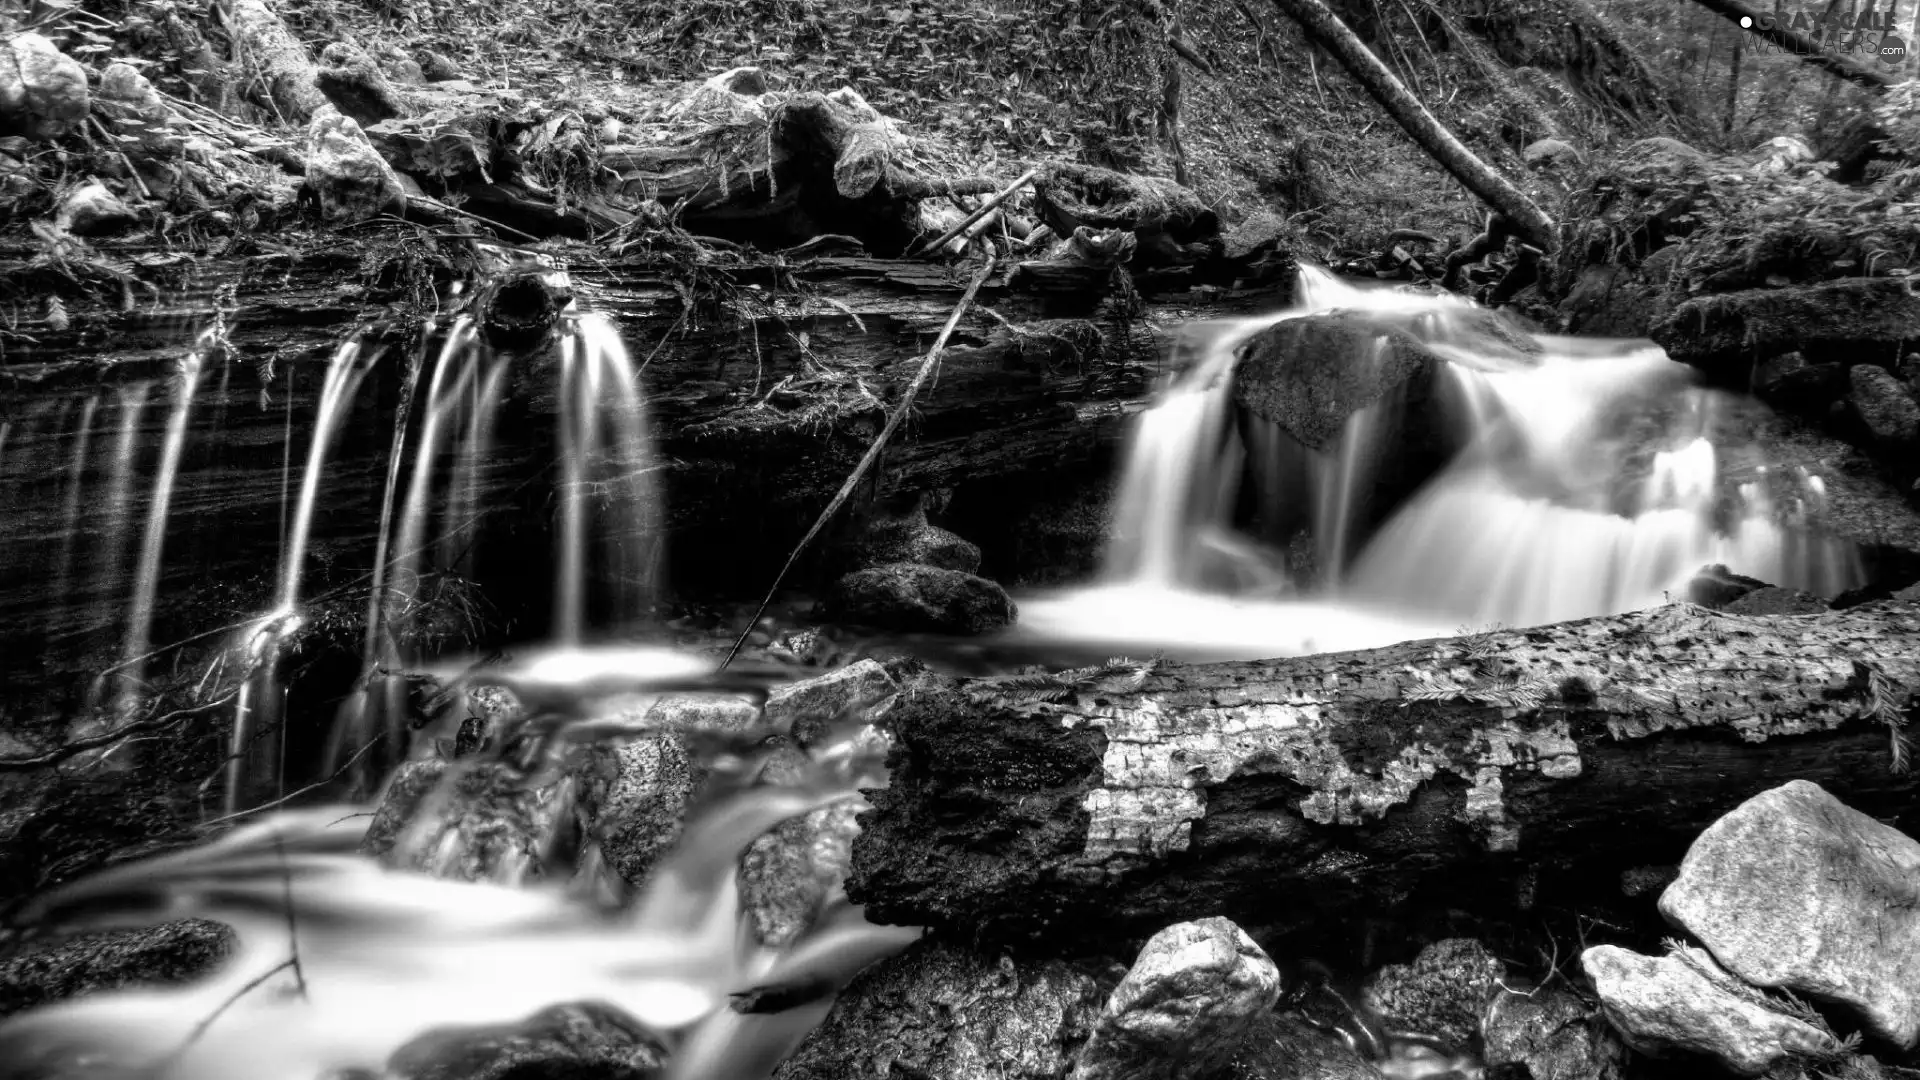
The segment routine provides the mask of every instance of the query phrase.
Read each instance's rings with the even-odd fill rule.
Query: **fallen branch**
[[[739,653],[800,555],[851,495],[890,437],[903,421],[917,394],[936,366],[952,334],[979,291],[994,269],[995,257],[989,253],[980,269],[959,301],[886,423],[836,494],[793,550],[755,611],[717,669],[724,670]],[[1031,172],[1014,186],[1032,176]]]
[[[1007,187],[982,203],[967,216],[936,239],[918,248],[908,257],[912,257],[940,251],[948,243],[1036,178],[1038,174],[1038,169],[1029,169]]]
[[[1555,248],[1554,223],[1540,207],[1514,185],[1461,143],[1322,0],[1273,0],[1276,5],[1302,27],[1308,37],[1332,52],[1370,95],[1379,103],[1423,150],[1478,197],[1512,221],[1524,239],[1546,252]]]
[[[220,698],[157,716],[130,722],[97,735],[74,740],[37,755],[18,757],[0,757],[0,771],[23,771],[47,767],[84,752],[108,746],[134,734],[162,729],[188,717],[215,709],[232,701],[239,692],[237,688]]]

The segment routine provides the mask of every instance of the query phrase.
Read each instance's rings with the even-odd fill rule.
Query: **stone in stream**
[[[820,605],[820,617],[839,622],[858,624],[891,631],[961,634],[980,634],[1004,628],[1014,621],[1017,607],[1002,587],[992,581],[964,572],[901,562],[881,565],[845,575],[833,583]]]
[[[1768,586],[1749,592],[1726,604],[1722,609],[1731,614],[1755,616],[1815,614],[1831,610],[1828,602],[1803,591],[1772,586]]]
[[[1280,974],[1270,958],[1231,920],[1216,917],[1170,926],[1152,937],[1106,1003],[1072,1073],[1074,1080],[1118,1080],[1153,1076],[1174,1080],[1212,1076],[1243,1051],[1253,1020],[1272,1009],[1280,993]]]
[[[1627,1048],[1615,1031],[1573,993],[1557,987],[1542,986],[1524,992],[1502,988],[1494,994],[1480,1022],[1486,1065],[1491,1069],[1519,1066],[1531,1080],[1619,1080],[1628,1065]]]
[[[1898,355],[1893,350],[1913,336],[1913,327],[1920,324],[1920,298],[1900,278],[1857,278],[1783,288],[1758,288],[1700,296],[1681,303],[1649,329],[1650,336],[1676,360],[1693,365],[1724,381],[1745,385],[1755,362],[1790,351],[1800,351],[1810,363],[1849,363],[1862,354]]]
[[[1790,1059],[1829,1056],[1837,1050],[1836,1040],[1808,1023],[1767,1006],[1751,988],[1742,988],[1703,951],[1688,947],[1664,957],[1647,957],[1610,944],[1587,949],[1581,962],[1608,1019],[1633,1048],[1656,1057],[1678,1052],[1710,1056],[1736,1075],[1760,1076]]]
[[[1876,1036],[1908,1049],[1920,1042],[1920,842],[1845,805],[1814,783],[1796,780],[1749,799],[1704,831],[1686,855],[1677,878],[1659,900],[1662,915],[1700,940],[1730,972],[1754,986],[1783,989],[1857,1012]]]
[[[304,196],[313,200],[322,218],[338,224],[359,221],[404,209],[405,195],[397,176],[354,120],[329,107],[315,114],[307,129]]]
[[[194,981],[210,972],[231,954],[235,939],[231,929],[220,923],[198,919],[185,919],[143,927],[84,933],[34,945],[0,959],[0,1018],[83,994],[136,987],[174,985]]]
[[[1497,992],[1506,966],[1483,945],[1471,939],[1457,938],[1438,941],[1425,947],[1411,964],[1389,965],[1370,978],[1361,998],[1366,1006],[1392,1019],[1397,1027],[1407,1028],[1455,1047],[1466,1047],[1478,1035],[1481,1018],[1489,999]]]
[[[431,1031],[398,1048],[387,1061],[386,1076],[395,1080],[624,1080],[652,1080],[666,1062],[667,1054],[657,1037],[616,1009],[601,1003],[551,1005],[520,1023]]]
[[[98,180],[92,180],[73,189],[62,198],[56,211],[56,224],[63,230],[76,236],[97,236],[125,230],[137,223],[137,215],[129,206]]]
[[[86,70],[76,60],[63,54],[48,38],[35,32],[12,33],[0,43],[0,135],[20,135],[39,140],[54,139],[85,121],[91,108]]]
[[[981,553],[978,547],[953,533],[928,523],[924,501],[916,499],[912,506],[876,516],[843,549],[852,568],[863,569],[893,563],[911,563],[972,574],[980,568]]]

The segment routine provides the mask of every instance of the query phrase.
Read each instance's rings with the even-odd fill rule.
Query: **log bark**
[[[264,0],[235,0],[228,17],[236,61],[253,65],[266,82],[273,107],[290,123],[303,124],[328,101],[317,84],[317,70],[305,48]]]
[[[1543,210],[1514,185],[1466,147],[1420,102],[1379,58],[1320,0],[1273,0],[1276,5],[1303,28],[1308,37],[1337,56],[1349,72],[1425,152],[1478,197],[1513,221],[1527,242],[1548,252],[1554,248],[1554,223]]]
[[[1805,63],[1840,78],[1877,91],[1884,90],[1900,81],[1900,75],[1828,50],[1812,37],[1779,24],[1781,20],[1772,13],[1755,7],[1741,0],[1694,0],[1701,6],[1731,21],[1766,41],[1800,57]]]
[[[1306,932],[1337,941],[1340,928],[1401,912],[1461,910],[1515,924],[1546,896],[1589,907],[1620,896],[1622,870],[1676,862],[1700,830],[1746,798],[1796,776],[1816,781],[1864,812],[1893,816],[1910,832],[1920,825],[1914,777],[1893,772],[1889,723],[1910,710],[1920,679],[1920,603],[1885,603],[1811,616],[1737,617],[1686,604],[1532,629],[1272,661],[1152,669],[1124,663],[1054,679],[922,680],[888,718],[897,742],[888,790],[870,793],[848,892],[877,921],[938,925],[991,939],[1110,951],[1114,938],[1141,938],[1173,921],[1225,914],[1266,942]]]

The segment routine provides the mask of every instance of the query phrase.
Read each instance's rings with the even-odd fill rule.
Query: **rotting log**
[[[1321,945],[1367,920],[1413,911],[1461,910],[1518,923],[1541,894],[1600,904],[1619,896],[1623,869],[1675,863],[1699,831],[1743,800],[1794,776],[1818,782],[1855,807],[1920,832],[1916,778],[1893,772],[1889,724],[1911,710],[1920,679],[1920,604],[1891,602],[1810,616],[1736,617],[1685,604],[1530,629],[1262,662],[1153,667],[1124,662],[1061,676],[954,681],[929,675],[905,693],[886,721],[897,741],[888,789],[869,793],[848,893],[874,920],[941,927],[1011,944],[1045,940],[1047,949],[1110,949],[1114,937],[1141,939],[1172,921],[1225,914],[1267,941],[1310,931]]]
[[[265,0],[237,0],[227,10],[228,28],[237,61],[255,68],[266,85],[272,106],[288,122],[302,124],[329,102],[317,83],[318,70],[304,47]]]
[[[1478,197],[1511,220],[1527,242],[1548,252],[1555,248],[1554,223],[1537,204],[1458,140],[1336,14],[1321,0],[1273,0],[1313,40],[1339,58],[1346,69],[1425,152]]]

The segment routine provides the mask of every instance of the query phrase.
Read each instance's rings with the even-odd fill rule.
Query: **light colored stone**
[[[1280,990],[1280,975],[1270,958],[1233,921],[1217,917],[1169,926],[1150,939],[1109,999],[1075,1068],[1074,1080],[1105,1080],[1151,1076],[1169,1079],[1208,1076],[1241,1050],[1254,1020],[1274,1005]]]
[[[135,224],[137,217],[130,207],[98,180],[92,180],[70,191],[60,201],[55,218],[58,228],[77,236],[95,236],[122,230]]]
[[[78,62],[62,53],[49,39],[35,32],[11,34],[0,46],[0,135],[21,135],[42,140],[58,137],[84,121],[91,109],[86,71]]]
[[[1797,779],[1750,799],[1708,828],[1695,842],[1659,903],[1663,916],[1701,941],[1722,964],[1745,982],[1842,1004],[1858,1012],[1876,1035],[1905,1047],[1920,1043],[1920,842],[1841,803],[1818,785]]]
[[[1835,1049],[1832,1039],[1805,1022],[1766,1007],[1728,988],[1734,981],[1703,951],[1687,948],[1684,953],[1652,958],[1610,945],[1587,949],[1581,961],[1608,1020],[1634,1048],[1656,1057],[1676,1052],[1701,1054],[1714,1058],[1738,1076],[1760,1076],[1790,1057],[1826,1054]]]
[[[330,108],[319,111],[309,125],[306,144],[306,189],[317,204],[321,217],[336,223],[363,220],[404,209],[405,197],[397,176],[354,120]]]

